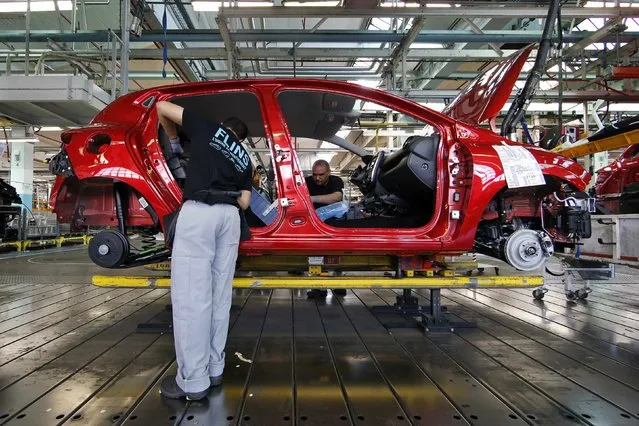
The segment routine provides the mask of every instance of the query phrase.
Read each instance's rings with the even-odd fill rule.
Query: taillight
[[[62,143],[66,145],[70,143],[72,136],[72,134],[68,132],[63,132],[61,135],[61,139]]]

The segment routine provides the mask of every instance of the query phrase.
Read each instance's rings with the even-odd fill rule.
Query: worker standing
[[[240,215],[238,209],[246,210],[250,202],[252,178],[252,166],[249,155],[240,143],[248,134],[247,126],[240,120],[234,117],[224,120],[221,125],[209,118],[201,116],[196,111],[168,102],[158,102],[157,107],[158,118],[171,142],[172,152],[177,155],[182,152],[176,126],[181,126],[181,131],[191,140],[191,156],[187,166],[182,208],[177,221],[171,259],[171,297],[173,309],[173,331],[178,368],[177,375],[165,378],[161,384],[161,392],[165,397],[173,399],[185,397],[190,400],[198,400],[207,396],[210,386],[221,385],[225,359],[224,350],[227,338],[232,298],[232,285],[240,238]]]

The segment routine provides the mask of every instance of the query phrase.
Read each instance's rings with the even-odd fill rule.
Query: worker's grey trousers
[[[171,260],[171,296],[173,311],[173,329],[178,371],[176,382],[184,392],[198,392],[208,389],[210,385],[210,377],[221,375],[224,368],[224,349],[227,337],[232,296],[232,284],[237,256],[240,234],[240,220],[237,207],[225,204],[208,205],[194,201],[186,201],[182,208],[177,221]]]

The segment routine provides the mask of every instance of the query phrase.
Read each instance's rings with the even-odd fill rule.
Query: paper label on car
[[[309,256],[308,259],[308,264],[311,265],[323,265],[324,261],[324,257],[322,256]]]
[[[525,147],[501,145],[493,147],[496,151],[501,161],[503,167],[508,188],[516,188],[532,186],[545,185],[545,180],[541,168],[539,164],[534,157]]]
[[[269,206],[262,214],[265,217],[277,206],[278,202],[277,198],[276,200],[272,202]]]

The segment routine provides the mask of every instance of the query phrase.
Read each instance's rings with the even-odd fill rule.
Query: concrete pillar
[[[32,210],[33,190],[33,173],[34,141],[27,141],[33,137],[31,133],[26,127],[14,127],[11,129],[10,150],[11,155],[10,168],[10,184],[15,187],[18,194],[21,198],[24,205]],[[23,139],[20,141],[11,141],[11,139]]]

